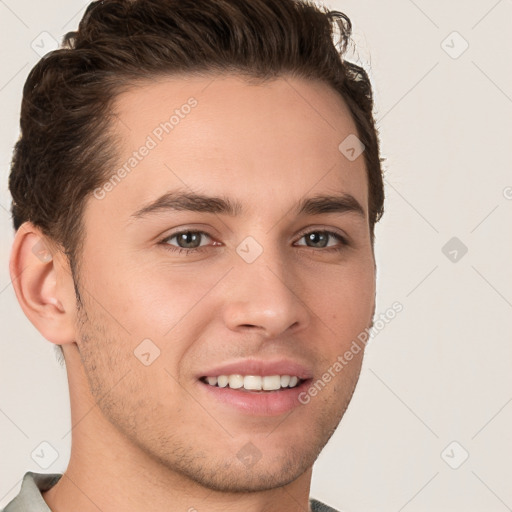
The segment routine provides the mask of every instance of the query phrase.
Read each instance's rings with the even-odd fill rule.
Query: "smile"
[[[265,417],[276,416],[287,413],[296,408],[305,406],[299,401],[299,395],[307,389],[313,379],[314,373],[307,363],[285,358],[271,360],[255,359],[251,358],[226,362],[221,365],[204,368],[196,376],[199,393],[204,396],[205,402],[214,407],[220,407],[223,412]]]
[[[243,391],[277,391],[286,388],[294,388],[303,382],[299,377],[292,375],[272,375],[268,376],[250,375],[232,374],[228,375],[211,376],[201,378],[202,382],[214,387],[224,388],[226,387]]]

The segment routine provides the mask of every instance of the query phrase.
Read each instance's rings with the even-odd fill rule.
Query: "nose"
[[[242,260],[238,261],[230,276],[226,291],[228,298],[224,305],[223,311],[225,324],[229,329],[239,332],[246,330],[257,330],[266,338],[276,338],[282,335],[305,329],[309,325],[311,312],[305,302],[303,283],[293,274],[293,269],[283,261],[277,251],[266,250],[262,256],[252,263],[248,263]]]

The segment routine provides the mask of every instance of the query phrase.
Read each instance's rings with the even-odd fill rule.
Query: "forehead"
[[[114,106],[116,115],[113,130],[119,143],[117,149],[119,156],[118,169],[113,169],[111,175],[123,168],[122,177],[109,192],[104,205],[117,202],[117,208],[133,211],[167,189],[186,188],[218,195],[232,195],[245,202],[248,209],[256,210],[263,197],[269,204],[280,204],[280,212],[285,201],[299,200],[308,192],[345,192],[354,195],[365,208],[367,204],[367,180],[363,156],[351,162],[339,149],[340,143],[358,133],[348,108],[338,93],[326,84],[297,78],[283,77],[262,83],[249,83],[240,76],[190,77],[162,77],[136,85],[117,97]]]

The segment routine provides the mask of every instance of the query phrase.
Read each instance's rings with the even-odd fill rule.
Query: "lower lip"
[[[299,400],[299,395],[308,388],[310,378],[303,381],[301,384],[293,388],[283,388],[277,391],[256,392],[248,391],[242,391],[226,387],[222,388],[214,386],[198,381],[200,386],[208,396],[243,412],[248,414],[266,416],[270,416],[279,415],[290,411],[303,404]]]

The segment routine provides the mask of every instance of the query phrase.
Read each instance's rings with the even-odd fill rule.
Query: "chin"
[[[228,462],[224,459],[215,462],[210,460],[207,464],[190,465],[181,473],[189,479],[213,491],[225,493],[246,493],[267,491],[285,486],[294,481],[311,468],[317,456],[305,455],[290,455],[284,460],[282,456],[278,460],[263,456],[255,463],[245,463],[232,459]]]
[[[158,461],[173,473],[213,491],[226,493],[245,493],[267,491],[285,486],[296,480],[311,468],[336,427],[331,423],[328,428],[303,429],[294,436],[289,435],[284,438],[276,433],[268,433],[257,435],[247,434],[233,438],[225,445],[202,442],[191,444],[189,439],[178,444],[174,438],[172,449],[169,444],[160,446]]]

